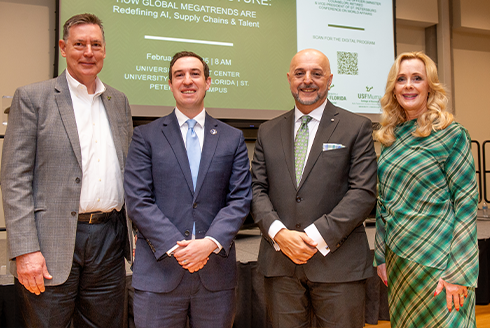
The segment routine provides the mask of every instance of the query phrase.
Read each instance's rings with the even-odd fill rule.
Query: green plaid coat
[[[399,256],[422,265],[442,270],[443,274],[441,278],[451,283],[476,288],[478,275],[478,250],[476,230],[478,195],[474,163],[471,151],[470,137],[466,129],[459,124],[454,122],[443,130],[432,132],[428,137],[420,138],[412,135],[416,128],[416,119],[399,125],[395,130],[396,140],[390,147],[383,147],[378,163],[379,194],[377,208],[375,253],[374,266],[384,263],[386,246]]]

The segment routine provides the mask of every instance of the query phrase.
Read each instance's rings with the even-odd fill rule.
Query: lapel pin
[[[111,100],[111,96],[107,96],[107,99],[110,100]]]
[[[332,117],[331,121],[334,122],[334,119]]]
[[[210,133],[214,135],[217,134],[217,130],[216,129],[212,129],[211,128]]]

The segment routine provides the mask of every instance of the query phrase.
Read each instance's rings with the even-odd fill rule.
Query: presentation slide
[[[196,52],[209,64],[212,82],[205,101],[206,108],[218,109],[218,118],[271,118],[295,106],[286,77],[292,56],[299,50],[307,48],[317,48],[329,57],[334,78],[329,95],[330,101],[353,112],[366,113],[380,113],[379,98],[383,95],[387,73],[394,59],[393,18],[392,1],[342,0],[311,1],[307,0],[210,0],[178,1],[144,0],[60,0],[60,35],[64,21],[73,15],[86,12],[94,13],[103,21],[105,33],[107,53],[103,69],[99,76],[104,82],[124,92],[128,97],[135,116],[162,116],[173,108],[175,102],[168,85],[168,73],[170,60],[175,53],[184,50]],[[65,59],[59,58],[59,72],[66,68]]]
[[[313,48],[320,50],[330,59],[331,70],[334,75],[332,85],[328,97],[332,102],[341,107],[362,113],[380,113],[379,99],[384,95],[387,76],[394,60],[393,9],[391,1],[343,0],[327,0],[323,1],[301,0],[297,2],[297,31],[298,49]]]

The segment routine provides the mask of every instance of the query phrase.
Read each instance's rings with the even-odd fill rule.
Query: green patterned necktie
[[[294,145],[295,161],[295,167],[297,186],[300,183],[307,151],[309,135],[308,124],[311,120],[313,118],[307,115],[301,117],[302,122],[300,127],[297,132]]]

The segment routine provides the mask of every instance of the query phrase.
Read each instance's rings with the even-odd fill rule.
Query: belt
[[[115,214],[119,213],[118,211],[114,210],[110,212],[102,212],[80,213],[78,216],[78,222],[93,224],[97,224],[106,222],[110,219],[113,214]]]

